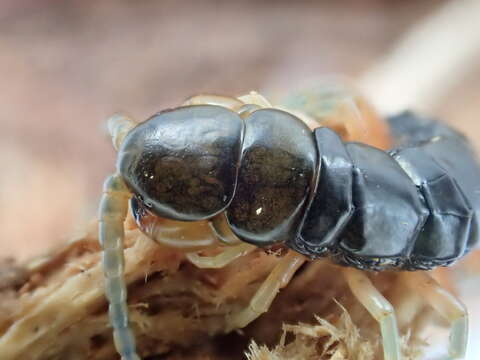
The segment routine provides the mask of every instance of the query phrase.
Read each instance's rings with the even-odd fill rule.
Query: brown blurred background
[[[466,7],[479,0],[441,0],[295,1],[243,1],[107,0],[103,1],[3,0],[0,7],[0,258],[11,257],[23,261],[67,240],[94,217],[103,179],[114,170],[115,154],[105,130],[104,120],[114,112],[125,111],[140,121],[162,108],[175,106],[191,95],[203,92],[237,95],[253,90],[259,90],[268,96],[288,93],[290,89],[315,84],[328,74],[342,74],[360,83],[391,55],[411,32],[449,4],[456,3]],[[471,36],[480,33],[480,23],[473,22],[468,30],[458,36],[441,38],[443,33],[467,25],[462,16],[450,19],[448,13],[444,26],[437,27],[433,34],[440,34],[439,46],[432,46],[431,64],[455,63],[429,84],[436,100],[426,106],[421,99],[413,105],[448,122],[467,133],[480,151],[480,38]],[[422,69],[414,61],[419,47],[403,54],[413,63],[406,71],[418,71],[413,82],[398,88],[405,94],[424,85]],[[469,306],[476,334],[480,332],[479,294],[463,297]],[[378,97],[386,98],[384,86],[376,89],[374,81],[367,94],[375,103]],[[457,53],[469,53],[469,61],[454,62]],[[477,359],[476,348],[472,345],[469,359]],[[426,38],[422,27],[413,37]],[[423,64],[429,69],[429,57]]]
[[[375,65],[411,27],[445,4],[445,1],[229,1],[81,1],[8,1],[0,4],[0,122],[0,257],[12,256],[23,260],[69,238],[73,232],[94,216],[103,178],[114,169],[115,154],[103,128],[104,118],[122,109],[140,121],[160,109],[178,104],[189,95],[202,92],[240,94],[255,89],[268,93],[285,92],[306,82],[312,83],[326,74],[343,74],[355,79]],[[479,113],[480,66],[471,66],[432,111],[468,133],[479,144],[477,117]],[[448,44],[454,52],[456,44]]]

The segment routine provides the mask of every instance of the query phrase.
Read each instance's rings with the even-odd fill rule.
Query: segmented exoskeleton
[[[381,270],[392,268],[415,270],[447,265],[461,257],[478,242],[478,216],[480,208],[480,167],[465,137],[442,123],[421,118],[411,113],[406,113],[387,119],[398,146],[386,152],[364,144],[356,143],[343,143],[334,132],[326,128],[318,128],[314,132],[321,160],[321,173],[316,195],[308,212],[299,236],[292,238],[291,247],[310,257],[329,256],[341,264],[369,270]]]
[[[111,319],[118,349],[124,359],[137,359],[126,309],[126,288],[122,280],[122,256],[123,222],[126,212],[126,199],[131,198],[132,210],[138,225],[146,234],[160,242],[158,219],[165,218],[180,221],[196,221],[210,219],[215,232],[234,249],[223,264],[257,247],[285,246],[292,249],[280,262],[244,311],[233,316],[238,327],[243,327],[267,310],[278,289],[286,285],[298,267],[308,258],[328,257],[339,264],[363,270],[419,270],[449,264],[462,256],[478,242],[478,214],[480,210],[480,168],[465,137],[445,125],[407,113],[388,119],[397,147],[387,152],[362,143],[343,142],[336,132],[321,126],[312,132],[301,119],[289,112],[273,108],[261,97],[230,98],[201,96],[189,101],[188,105],[159,113],[137,126],[122,116],[112,121],[111,131],[119,151],[116,174],[107,181],[100,214],[101,222],[100,236],[104,250],[104,260]],[[400,359],[398,333],[392,308],[361,272],[347,269],[343,271],[354,293],[381,325],[386,359]],[[431,301],[451,308],[452,335],[450,349],[451,357],[463,357],[466,344],[467,322],[464,307],[445,292],[440,297],[431,296]],[[187,257],[199,267],[206,263],[193,253]],[[430,280],[417,275],[411,284],[424,284]],[[430,283],[430,293],[439,292],[437,285]],[[215,260],[211,266],[220,266]]]

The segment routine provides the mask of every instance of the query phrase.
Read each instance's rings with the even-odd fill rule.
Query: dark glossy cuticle
[[[354,209],[352,195],[353,171],[353,163],[340,138],[335,132],[327,128],[317,128],[314,132],[320,160],[320,177],[314,198],[305,219],[301,234],[301,239],[297,239],[294,246],[299,251],[312,256],[321,255],[327,251],[329,246],[334,246],[338,237],[350,219]]]
[[[429,210],[429,215],[423,229],[419,232],[411,257],[412,262],[436,261],[441,260],[447,261],[458,258],[464,253],[470,232],[473,213],[465,199],[461,190],[454,179],[420,146],[403,149],[394,152],[393,157],[402,167],[419,189]]]
[[[386,153],[378,149],[363,144],[347,143],[346,148],[354,164],[353,201],[355,209],[349,222],[340,237],[340,245],[343,250],[351,254],[364,257],[404,257],[409,255],[418,234],[426,220],[428,212],[420,198],[416,187],[398,164]]]
[[[338,134],[324,127],[313,132],[294,115],[277,109],[259,109],[254,104],[240,107],[240,115],[226,108],[213,105],[193,105],[159,113],[135,128],[127,135],[120,149],[117,166],[127,185],[134,194],[131,204],[139,228],[147,233],[151,223],[159,224],[158,217],[184,221],[212,219],[211,226],[225,242],[234,243],[239,239],[262,247],[280,243],[312,258],[326,256],[341,264],[369,270],[383,270],[393,268],[413,270],[431,268],[452,263],[478,244],[480,207],[480,165],[465,137],[446,125],[405,113],[388,120],[397,146],[388,152],[361,143],[343,143]]]
[[[195,105],[162,112],[139,125],[128,134],[119,152],[118,168],[131,190],[142,198],[145,203],[151,204],[151,211],[158,215],[172,219],[189,221],[208,218],[224,210],[232,200],[234,192],[243,132],[243,121],[237,114],[225,108],[211,105]]]
[[[235,234],[245,241],[261,245],[267,245],[277,242],[283,242],[293,237],[297,236],[304,213],[306,203],[314,185],[317,160],[317,152],[312,133],[306,125],[293,115],[279,110],[271,109],[262,109],[254,112],[245,119],[246,127],[236,193],[233,201],[227,210],[227,218]]]

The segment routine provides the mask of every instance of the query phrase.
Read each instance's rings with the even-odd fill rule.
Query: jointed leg
[[[116,174],[111,176],[105,181],[104,188],[99,211],[99,238],[103,251],[103,262],[105,281],[105,290],[106,296],[109,302],[109,315],[110,321],[113,327],[113,331],[115,346],[123,360],[138,360],[139,358],[136,352],[135,340],[129,325],[127,302],[127,290],[123,274],[124,268],[123,246],[124,236],[124,223],[128,208],[128,200],[130,195],[120,175]]]
[[[187,259],[193,264],[197,267],[202,269],[207,268],[221,268],[227,265],[238,258],[254,251],[257,247],[253,245],[245,243],[241,243],[241,244],[228,247],[222,252],[220,254],[213,256],[201,256],[194,252],[186,254]]]
[[[290,250],[279,262],[257,291],[251,300],[247,308],[233,315],[229,320],[229,324],[230,328],[226,330],[231,330],[244,327],[253,321],[263,313],[267,311],[280,289],[286,286],[300,266],[306,261],[305,257]]]
[[[243,105],[248,104],[253,104],[257,105],[261,107],[272,107],[271,103],[264,97],[255,91],[252,91],[249,93],[241,96],[237,98],[216,95],[206,94],[202,94],[193,96],[186,100],[182,105],[197,105],[204,104],[217,105],[225,107],[235,111],[239,110]]]
[[[116,114],[107,119],[107,124],[109,132],[112,138],[113,145],[116,150],[118,150],[125,137],[130,130],[134,128],[137,124],[132,119],[127,116],[123,114]]]
[[[272,104],[263,96],[255,91],[251,91],[250,93],[238,97],[239,100],[246,104],[252,104],[257,105],[262,108],[268,108],[272,107]]]
[[[199,94],[201,95],[196,95],[189,98],[182,105],[201,105],[205,104],[222,106],[232,110],[237,111],[240,107],[244,105],[244,103],[236,98],[225,96],[206,94]]]
[[[414,272],[403,274],[402,278],[408,286],[418,293],[439,313],[450,322],[449,355],[451,359],[464,359],[467,347],[468,333],[468,316],[466,308],[462,303],[446,290],[439,285],[427,272]]]
[[[228,245],[237,245],[243,242],[234,234],[229,225],[224,212],[211,219],[209,224],[212,229],[214,233],[216,238],[222,243]]]
[[[189,98],[182,105],[203,105],[205,104],[222,106],[238,113],[242,118],[246,118],[253,112],[259,109],[272,107],[272,104],[264,97],[255,91],[251,91],[250,93],[237,97],[238,98],[217,95],[205,94],[196,95]]]
[[[351,268],[344,268],[343,272],[351,291],[373,317],[379,322],[383,341],[384,356],[384,360],[400,360],[400,339],[397,324],[393,307],[380,293],[373,285],[364,272]]]
[[[124,223],[128,209],[128,201],[131,195],[119,174],[114,174],[107,178],[104,185],[99,211],[99,240],[103,250],[103,264],[105,280],[105,291],[109,304],[109,318],[114,330],[113,334],[115,346],[123,360],[139,360],[135,347],[135,339],[129,326],[127,302],[127,290],[123,274],[124,268],[123,244],[124,238]],[[117,151],[128,132],[137,125],[127,116],[116,114],[107,120],[108,128],[114,146]]]

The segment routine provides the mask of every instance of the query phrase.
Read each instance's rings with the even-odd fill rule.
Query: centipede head
[[[152,214],[172,220],[193,221],[211,218],[224,210],[232,200],[235,188],[243,133],[243,123],[239,115],[223,107],[212,105],[191,105],[161,112],[153,116],[130,131],[119,149],[117,166],[128,187],[135,196],[138,208],[145,208]]]

